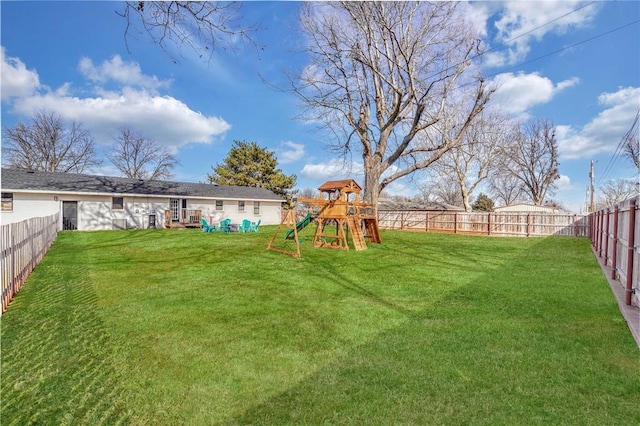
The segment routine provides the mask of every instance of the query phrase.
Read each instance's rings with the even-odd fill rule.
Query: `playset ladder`
[[[354,246],[356,250],[363,250],[367,249],[367,247],[362,230],[362,229],[358,220],[357,222],[353,216],[347,217],[347,221],[352,238]]]
[[[366,236],[370,242],[377,243],[381,243],[381,239],[377,220],[374,218],[366,218],[363,219],[366,232]]]

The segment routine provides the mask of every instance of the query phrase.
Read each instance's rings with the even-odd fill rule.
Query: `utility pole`
[[[589,172],[590,182],[590,196],[589,213],[593,213],[595,209],[594,200],[594,162],[595,161],[591,160],[590,173]]]

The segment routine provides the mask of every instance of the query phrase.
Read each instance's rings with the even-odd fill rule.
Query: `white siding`
[[[57,213],[61,210],[61,199],[55,200],[53,194],[31,193],[19,193],[13,192],[13,211],[1,211],[0,221],[4,224],[19,222],[34,217],[42,217],[51,215]]]
[[[22,193],[13,192],[13,211],[7,212],[3,211],[1,217],[2,223],[18,222],[29,218],[47,216],[56,213],[60,213],[60,222],[62,226],[62,201],[76,201],[78,205],[77,214],[77,224],[78,230],[88,231],[113,229],[113,220],[126,219],[128,227],[145,228],[149,227],[149,215],[156,214],[156,227],[162,228],[164,219],[164,212],[169,209],[169,197],[141,197],[124,196],[124,208],[120,210],[112,210],[112,195],[106,195]],[[224,200],[224,211],[216,211],[214,199],[191,199],[187,198],[187,209],[194,209],[201,210],[204,218],[215,224],[229,217],[233,223],[241,223],[244,218],[256,222],[260,219],[262,225],[280,224],[281,219],[281,203],[277,201],[260,201],[260,214],[254,215],[254,200],[245,200],[245,212],[238,212],[238,200]]]
[[[494,208],[494,212],[498,213],[499,212],[530,212],[551,213],[555,213],[559,210],[552,207],[529,205],[531,204],[517,204],[513,205]]]
[[[261,225],[267,225],[280,224],[281,220],[281,203],[272,201],[260,201],[260,212],[258,215],[254,214],[254,200],[245,200],[245,212],[238,212],[238,200],[224,200],[223,211],[216,211],[215,200],[188,200],[187,209],[197,209],[202,210],[203,217],[209,222],[213,224],[217,224],[222,220],[229,218],[233,224],[237,224],[241,223],[243,219],[248,219],[253,222],[261,221]]]

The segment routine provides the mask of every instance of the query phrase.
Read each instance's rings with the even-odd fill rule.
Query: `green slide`
[[[311,213],[313,212],[308,212],[306,216],[300,221],[296,223],[296,231],[300,231],[304,228],[310,223],[311,223],[314,217],[315,216]],[[285,239],[293,239],[294,237],[294,230],[292,229],[286,234]]]

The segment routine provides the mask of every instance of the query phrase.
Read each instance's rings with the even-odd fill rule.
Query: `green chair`
[[[256,223],[251,223],[250,225],[249,232],[258,232],[259,230],[259,226],[261,222],[261,220],[260,220]]]
[[[238,231],[240,231],[244,233],[249,232],[251,228],[251,221],[247,219],[244,219],[240,225],[238,227]]]
[[[210,225],[207,222],[204,218],[201,218],[202,230],[203,232],[208,233],[209,233],[216,230],[217,229],[216,226]]]
[[[219,231],[221,232],[230,233],[231,231],[231,226],[230,228],[231,223],[231,219],[227,219],[229,218],[222,220],[220,223]]]

